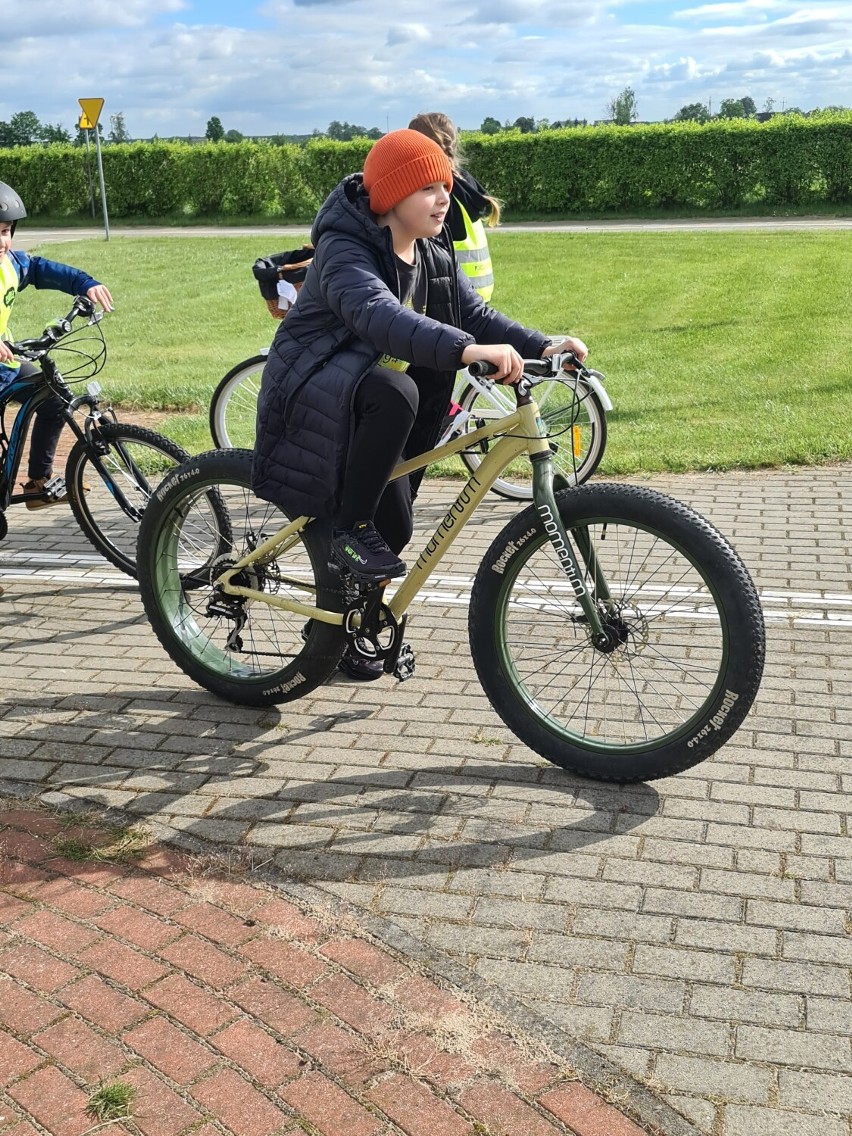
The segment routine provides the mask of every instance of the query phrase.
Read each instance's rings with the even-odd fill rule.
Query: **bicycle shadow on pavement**
[[[370,709],[349,709],[310,718],[305,726],[287,731],[283,744],[269,738],[280,718],[279,708],[237,709],[228,721],[203,716],[206,697],[156,702],[158,721],[144,723],[131,712],[134,704],[152,705],[158,691],[129,689],[93,695],[25,696],[2,714],[7,739],[20,743],[0,789],[64,795],[112,815],[116,809],[140,822],[153,821],[210,850],[238,851],[250,866],[253,853],[273,861],[284,877],[320,884],[349,879],[364,883],[426,876],[442,870],[505,869],[565,855],[624,836],[661,810],[660,794],[648,784],[612,785],[581,780],[531,756],[529,762],[423,756],[422,768],[376,767],[357,772],[350,768],[326,777],[311,756],[281,757],[287,743],[321,737],[334,729],[352,730],[359,720],[373,716]],[[171,722],[191,718],[193,708],[202,708],[203,736],[189,735],[182,749],[157,750],[157,739],[168,736]],[[31,784],[36,762],[43,765],[40,782]],[[344,748],[339,762],[327,761],[330,773],[347,760]],[[266,754],[275,748],[274,770]],[[300,764],[311,772],[299,777]]]

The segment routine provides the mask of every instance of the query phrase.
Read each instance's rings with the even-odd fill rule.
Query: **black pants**
[[[389,476],[400,460],[418,410],[419,394],[414,381],[405,373],[377,367],[361,381],[355,396],[355,429],[350,448],[339,513],[334,523],[337,528],[349,528],[362,521],[373,520],[380,534],[393,551],[398,555],[412,537],[413,525],[411,484],[407,476],[389,483]]]
[[[59,440],[64,424],[62,401],[56,395],[52,395],[37,408],[31,430],[28,469],[28,479],[35,480],[49,477],[53,470],[53,464]],[[30,362],[26,361],[21,363],[18,374],[23,379],[40,373],[38,368]]]

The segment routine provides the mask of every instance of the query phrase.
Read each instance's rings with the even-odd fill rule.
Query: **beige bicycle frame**
[[[522,453],[549,453],[549,446],[536,402],[530,401],[510,414],[396,466],[391,480],[406,476],[489,438],[500,436],[463,487],[425,547],[387,605],[396,620],[400,619],[503,470]],[[332,625],[342,625],[342,614],[310,606],[291,599],[232,584],[231,579],[244,568],[257,561],[281,554],[313,518],[303,516],[293,520],[222,574],[215,582],[228,595],[240,596]]]

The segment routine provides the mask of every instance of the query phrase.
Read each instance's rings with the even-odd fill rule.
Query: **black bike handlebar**
[[[55,344],[72,330],[73,321],[80,316],[85,316],[91,320],[95,314],[95,303],[86,296],[77,296],[66,316],[52,322],[44,331],[41,337],[19,341],[9,345],[14,354],[31,360],[37,359],[46,354]]]
[[[561,369],[582,374],[586,369],[584,363],[580,361],[573,352],[569,351],[555,354],[541,359],[531,360],[524,360],[524,371],[527,376],[536,376],[542,379],[556,375]],[[470,364],[467,369],[471,376],[477,378],[483,378],[488,377],[496,373],[497,367],[493,364],[484,360],[477,360]]]

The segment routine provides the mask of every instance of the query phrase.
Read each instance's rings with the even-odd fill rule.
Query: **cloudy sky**
[[[852,105],[852,4],[847,0],[748,0],[713,3],[669,3],[662,0],[352,0],[94,0],[3,0],[5,41],[0,121],[21,110],[33,110],[42,122],[75,126],[80,96],[105,98],[102,121],[107,131],[109,115],[121,110],[131,136],[202,134],[211,115],[244,134],[308,133],[337,119],[383,129],[401,127],[417,111],[442,109],[464,128],[477,128],[484,118],[603,118],[609,101],[628,84],[636,91],[640,120],[670,117],[684,104],[751,96],[761,109],[771,97],[777,108]]]

